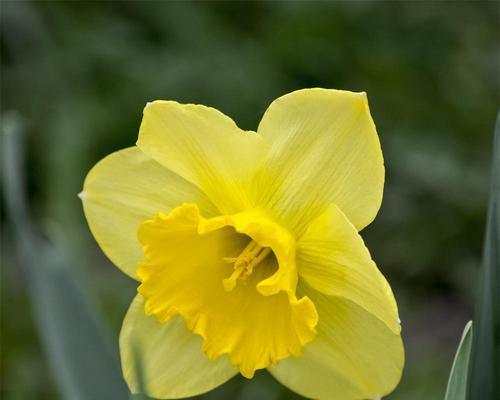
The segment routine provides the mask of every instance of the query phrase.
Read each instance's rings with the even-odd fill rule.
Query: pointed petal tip
[[[87,197],[87,193],[83,190],[81,192],[77,194],[78,198],[80,198],[80,199],[82,202],[85,201]]]
[[[152,107],[155,101],[147,101],[143,109],[143,114]]]

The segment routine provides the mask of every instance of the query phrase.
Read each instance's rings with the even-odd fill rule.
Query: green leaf
[[[469,369],[468,400],[495,400],[500,399],[500,113],[497,118],[497,123],[493,147],[493,162],[491,188],[488,210],[486,232],[483,253],[481,283],[474,325],[474,336],[472,344],[472,351]]]
[[[15,114],[8,114],[3,117],[2,138],[3,183],[7,215],[14,232],[15,242],[21,265],[26,276],[38,331],[52,372],[64,398],[74,400],[89,400],[98,399],[121,400],[128,398],[128,391],[122,377],[117,354],[113,352],[105,330],[89,297],[89,292],[83,289],[73,267],[74,264],[62,247],[46,239],[31,220],[22,187],[25,181],[22,171],[22,129],[20,117]]]
[[[472,325],[472,321],[469,321],[465,327],[454,359],[449,378],[445,398],[445,400],[465,400],[466,396],[468,367],[470,355],[471,345],[473,334]]]

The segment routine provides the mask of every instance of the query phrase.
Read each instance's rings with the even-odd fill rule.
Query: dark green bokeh
[[[116,339],[124,313],[135,292],[135,285],[107,262],[90,235],[77,196],[88,168],[108,153],[135,143],[144,104],[153,99],[171,99],[214,106],[232,117],[242,128],[254,130],[264,110],[274,98],[298,88],[317,86],[367,92],[383,148],[387,170],[385,196],[380,215],[362,234],[377,263],[392,285],[399,303],[407,354],[406,369],[400,385],[389,399],[442,399],[449,370],[463,326],[472,314],[484,230],[493,125],[498,107],[498,2],[359,2],[353,3],[301,2],[3,2],[1,11],[2,111],[17,110],[23,118],[28,136],[30,202],[40,224],[66,238],[66,246],[78,263],[74,267],[92,298],[97,298],[103,315]],[[4,399],[58,399],[54,378],[50,374],[34,326],[25,277],[11,251],[10,231],[3,227],[2,278],[1,393]],[[299,398],[283,390],[263,372],[251,384],[238,378],[206,398],[247,399],[292,399]]]

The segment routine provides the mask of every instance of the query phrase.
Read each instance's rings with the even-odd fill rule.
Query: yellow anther
[[[252,274],[254,267],[263,261],[271,252],[271,248],[258,245],[253,239],[244,249],[238,257],[224,257],[223,260],[229,263],[234,263],[234,270],[230,277],[223,280],[223,285],[226,291],[231,291],[236,285],[238,279],[244,280]]]

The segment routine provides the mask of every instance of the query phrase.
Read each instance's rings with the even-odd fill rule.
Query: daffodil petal
[[[282,223],[286,223],[288,228],[298,232],[331,203],[336,203],[359,231],[373,220],[380,207],[384,181],[384,168],[382,154],[375,126],[370,114],[366,94],[316,88],[295,91],[275,100],[266,111],[258,128],[258,132],[269,144],[268,161],[256,178],[253,191],[256,198],[256,203],[271,208]]]
[[[144,301],[141,295],[137,295],[132,303],[124,320],[120,336],[120,348],[122,368],[125,379],[132,393],[138,393],[140,389],[137,377],[142,376],[145,391],[149,396],[159,399],[169,399],[191,397],[211,390],[222,384],[238,373],[238,369],[229,363],[227,356],[220,357],[216,360],[209,360],[202,350],[202,338],[189,331],[180,317],[176,317],[161,325],[155,317],[147,316],[144,311]]]
[[[159,211],[167,212],[185,201],[192,201],[197,203],[206,215],[213,215],[217,213],[215,207],[197,187],[162,166],[136,147],[132,147],[111,154],[95,165],[86,177],[83,190],[80,194],[86,218],[94,237],[104,252],[115,265],[128,275],[136,279],[137,264],[143,259],[142,249],[137,237],[138,226],[145,220],[151,218]]]
[[[256,371],[287,357],[300,355],[305,344],[314,338],[317,314],[313,304],[307,297],[297,298],[295,294],[296,276],[293,280],[288,273],[280,272],[282,268],[294,268],[294,265],[278,266],[277,258],[290,254],[290,249],[281,248],[276,257],[270,255],[255,267],[251,273],[230,287],[223,284],[232,278],[235,268],[227,260],[236,258],[252,239],[260,240],[262,244],[276,244],[272,238],[266,238],[265,232],[276,233],[265,218],[252,213],[251,224],[244,216],[224,217],[225,222],[218,217],[207,220],[200,216],[198,208],[193,204],[185,204],[172,211],[169,215],[159,214],[155,219],[144,222],[139,229],[139,238],[143,244],[146,260],[139,266],[139,276],[142,282],[138,290],[146,298],[145,309],[148,315],[155,315],[162,323],[180,314],[190,330],[204,338],[203,350],[211,360],[227,353],[232,364],[237,365],[244,376],[250,379]],[[238,233],[238,229],[257,234],[255,238]],[[278,246],[285,246],[287,242],[280,237]],[[269,283],[263,289],[259,284],[264,282]],[[269,282],[270,277],[277,276],[274,281]]]
[[[344,298],[327,296],[301,285],[301,291],[312,299],[319,312],[318,333],[316,339],[305,346],[303,356],[286,359],[269,368],[272,375],[283,384],[303,396],[320,400],[353,400],[381,398],[391,392],[400,380],[404,362],[404,351],[400,335],[393,332],[380,320],[356,304]]]
[[[172,101],[154,101],[145,107],[137,145],[157,161],[202,189],[223,214],[233,213],[249,207],[249,197],[246,188],[265,155],[265,144],[261,137],[254,132],[243,131],[237,127],[233,120],[217,110],[202,105],[182,104]]]
[[[324,213],[311,222],[305,233],[297,243],[297,261],[300,277],[316,290],[329,295],[343,297],[354,302],[383,321],[392,330],[396,333],[400,333],[400,326],[397,307],[391,288],[371,258],[370,254],[358,232],[336,205],[332,204]]]

